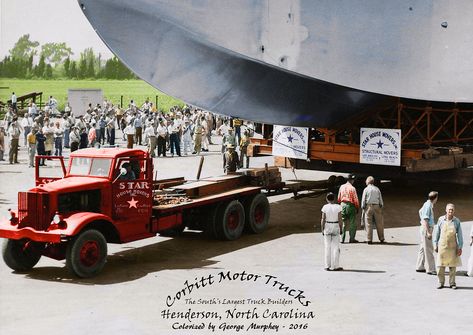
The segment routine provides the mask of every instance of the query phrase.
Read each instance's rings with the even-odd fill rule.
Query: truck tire
[[[92,229],[86,230],[68,243],[66,254],[66,266],[71,273],[82,278],[87,278],[95,276],[101,271],[105,264],[107,255],[107,242],[103,235],[99,231]]]
[[[16,271],[27,271],[34,267],[39,261],[42,255],[42,251],[44,248],[44,243],[36,242],[27,239],[15,240],[7,239],[3,241],[2,252],[3,258],[6,264],[12,269]]]
[[[265,195],[260,193],[250,198],[245,202],[245,219],[246,217],[245,227],[248,232],[254,233],[258,234],[263,232],[267,227],[269,223],[270,211],[269,201]]]
[[[217,239],[226,240],[234,240],[238,239],[241,235],[244,228],[245,220],[245,212],[242,204],[238,200],[233,200],[220,208],[216,217],[215,226],[215,231]]]
[[[223,206],[224,208],[226,204],[227,203],[220,203],[213,205],[207,212],[205,220],[206,222],[205,229],[205,233],[208,238],[216,239],[220,238],[217,235],[217,230],[216,228],[219,223],[219,222],[223,219],[219,216]]]

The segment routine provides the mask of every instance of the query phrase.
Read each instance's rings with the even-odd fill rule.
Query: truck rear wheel
[[[215,221],[215,231],[217,239],[226,240],[234,240],[238,239],[241,235],[244,228],[245,218],[245,212],[243,206],[238,200],[234,200],[221,207]]]
[[[224,207],[227,205],[224,203],[218,203],[214,205],[206,212],[205,219],[205,233],[208,238],[211,238],[218,239],[216,228],[219,223],[222,219],[220,215],[221,215],[222,207]]]
[[[3,258],[6,264],[12,269],[16,271],[25,271],[29,270],[35,266],[39,261],[42,255],[42,249],[44,249],[44,243],[36,242],[27,239],[15,240],[8,239],[3,242],[2,252]]]
[[[71,273],[79,277],[84,278],[92,277],[96,275],[101,271],[105,264],[107,255],[107,243],[103,235],[99,231],[92,229],[83,232],[68,244],[66,254],[66,266]]]
[[[245,225],[246,230],[253,233],[260,233],[264,231],[267,227],[269,222],[270,212],[270,208],[269,203],[267,197],[263,194],[260,193],[250,198],[245,202],[245,216],[246,220]]]

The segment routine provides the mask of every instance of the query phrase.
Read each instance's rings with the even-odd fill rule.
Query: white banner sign
[[[360,163],[369,164],[400,166],[401,162],[401,130],[399,129],[360,128]]]
[[[303,159],[307,159],[308,149],[308,128],[295,127],[287,126],[281,126],[275,125],[273,131],[273,135],[272,156],[280,156],[292,158]]]

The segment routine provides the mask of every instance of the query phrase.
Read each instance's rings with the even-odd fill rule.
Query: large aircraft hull
[[[331,127],[392,97],[399,97],[432,101],[473,102],[473,1],[413,0],[382,1],[377,0],[152,0],[79,0],[82,10],[98,34],[115,54],[140,77],[164,92],[191,104],[219,113],[272,124]]]

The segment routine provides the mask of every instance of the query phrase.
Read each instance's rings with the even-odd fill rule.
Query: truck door
[[[35,180],[36,186],[43,184],[49,183],[56,180],[64,178],[66,171],[64,163],[64,160],[62,156],[47,156],[37,155],[35,158]]]
[[[149,230],[149,226],[152,210],[152,187],[151,180],[152,170],[151,172],[146,158],[132,157],[128,158],[120,158],[117,162],[114,168],[114,178],[112,199],[113,203],[113,217],[116,221],[117,227],[120,231],[123,240],[130,240],[139,235],[146,234]],[[128,171],[125,173],[120,172],[124,169]]]

